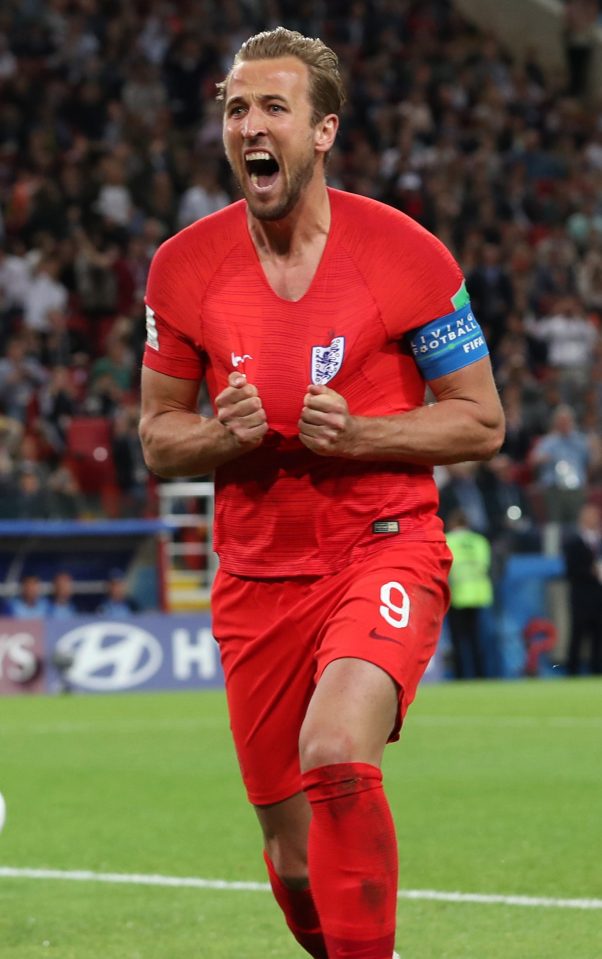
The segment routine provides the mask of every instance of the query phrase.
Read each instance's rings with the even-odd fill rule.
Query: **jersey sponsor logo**
[[[369,634],[370,638],[381,641],[384,641],[396,644],[402,646],[405,644],[402,641],[382,634],[378,632],[375,628],[372,628]]]
[[[254,358],[248,354],[238,355],[232,351],[231,356],[231,360],[232,364],[235,369],[241,364],[243,364],[247,359],[251,360]]]
[[[147,345],[154,350],[159,351],[159,340],[155,314],[152,308],[148,305],[146,305],[146,321],[147,341]]]
[[[333,338],[328,346],[313,346],[311,354],[311,382],[315,385],[324,385],[333,379],[339,371],[341,367],[343,359],[345,347],[345,337],[340,336]]]

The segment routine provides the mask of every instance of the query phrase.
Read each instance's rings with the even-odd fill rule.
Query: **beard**
[[[272,203],[268,202],[263,205],[254,194],[248,190],[246,178],[238,173],[230,157],[227,158],[239,187],[244,196],[251,213],[256,219],[267,221],[274,221],[283,219],[290,214],[297,204],[304,190],[313,177],[316,161],[312,146],[311,152],[306,154],[292,169],[290,179],[284,186],[284,190],[280,198]]]

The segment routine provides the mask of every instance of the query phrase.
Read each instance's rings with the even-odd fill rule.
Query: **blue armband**
[[[410,332],[408,336],[414,358],[424,378],[428,381],[458,370],[488,356],[488,349],[481,329],[471,309],[470,302],[459,309]]]

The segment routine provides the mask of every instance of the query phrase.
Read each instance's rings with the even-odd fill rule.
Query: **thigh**
[[[415,694],[416,687],[436,647],[448,601],[446,578],[451,559],[445,543],[408,543],[392,548],[387,547],[346,567],[340,572],[322,577],[300,577],[290,580],[248,580],[218,572],[212,595],[213,631],[219,645],[224,671],[231,726],[240,768],[250,801],[257,807],[278,803],[300,792],[299,735],[316,685],[329,663],[345,658],[364,660],[379,667],[392,678],[398,691],[399,708],[390,738],[397,739],[402,719]]]
[[[364,660],[377,666],[393,679],[398,690],[398,714],[388,739],[397,739],[404,716],[415,695],[417,687],[435,651],[449,602],[447,575],[451,560],[445,543],[406,543],[401,546],[385,549],[349,567],[345,574],[346,581],[335,606],[324,623],[318,638],[317,657],[317,681],[330,663],[343,658]]]
[[[219,646],[224,671],[231,729],[242,775],[249,799],[256,806],[276,804],[298,793],[301,789],[298,749],[299,733],[314,686],[314,664],[311,632],[302,616],[289,616],[289,610],[299,607],[308,589],[308,581],[261,581],[247,580],[220,572],[216,578],[212,598],[213,630]]]
[[[380,766],[385,745],[395,725],[399,695],[397,685],[390,675],[378,666],[363,659],[353,658],[340,658],[329,663],[322,673],[308,708],[300,737],[300,758],[302,771],[335,763],[367,763]]]

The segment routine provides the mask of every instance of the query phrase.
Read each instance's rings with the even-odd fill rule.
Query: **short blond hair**
[[[256,60],[275,59],[288,56],[296,57],[308,67],[310,78],[310,87],[309,94],[312,107],[312,125],[318,122],[326,115],[339,113],[346,99],[344,86],[336,53],[318,38],[309,38],[298,32],[279,26],[273,30],[260,32],[247,40],[236,54],[231,67],[225,79],[217,85],[218,92],[216,99],[221,102],[225,100],[228,83],[234,68],[242,62]]]

